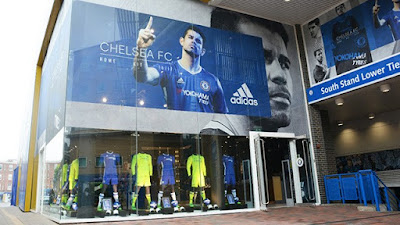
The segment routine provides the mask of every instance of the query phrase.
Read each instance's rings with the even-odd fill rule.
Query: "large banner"
[[[385,59],[385,64],[393,62],[396,63],[396,59],[391,56],[399,52],[398,42],[400,27],[399,12],[400,2],[368,0],[351,0],[337,6],[334,10],[328,12],[315,19],[312,20],[303,26],[303,31],[305,38],[311,88],[307,92],[309,99],[311,103],[367,85],[374,83],[394,75],[389,68],[385,71],[379,73],[378,79],[362,79],[361,74],[372,73],[379,67],[380,69],[385,65],[373,65],[378,63],[383,64],[381,61]],[[345,81],[354,77],[355,79],[349,82]],[[357,74],[359,74],[360,81],[357,81]]]
[[[372,62],[370,46],[368,40],[363,18],[367,17],[361,7],[358,7],[339,15],[337,17],[321,26],[321,30],[325,49],[328,66],[328,68],[335,67],[336,73],[338,75]]]
[[[72,91],[68,100],[80,102],[99,103],[116,105],[198,112],[219,113],[263,117],[271,117],[271,112],[269,102],[267,78],[265,69],[264,54],[261,38],[192,24],[151,15],[107,7],[96,6],[88,7],[86,3],[79,3],[80,6],[74,5],[74,14],[72,18],[72,33],[70,66],[72,67],[71,84]],[[76,32],[83,32],[95,35],[98,42],[87,46],[94,40],[74,40]],[[145,39],[152,44],[142,48],[136,43],[146,29],[152,32],[153,37]],[[111,17],[104,17],[95,24],[82,22],[90,18],[95,18],[99,15],[116,15]],[[107,24],[114,24],[111,29]]]
[[[87,128],[197,134],[248,135],[249,130],[291,132],[301,136],[308,133],[304,94],[300,70],[295,32],[293,26],[209,6],[198,1],[176,0],[149,0],[144,4],[127,1],[115,1],[122,4],[123,9],[94,4],[81,1],[74,1],[72,14],[68,74],[66,126]]]

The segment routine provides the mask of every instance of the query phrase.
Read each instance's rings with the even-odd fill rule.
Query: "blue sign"
[[[357,89],[370,84],[375,83],[381,80],[389,78],[393,76],[397,76],[400,72],[400,53],[391,57],[376,63],[368,65],[357,70],[343,75],[327,81],[316,85],[312,87],[307,89],[307,93],[308,101],[310,104],[341,94]]]
[[[71,29],[70,55],[67,100],[71,101],[173,110],[201,112],[233,114],[260,117],[271,117],[263,48],[261,38],[192,24],[155,16],[82,2],[74,2]],[[194,36],[201,35],[203,51],[195,57],[194,47],[188,46],[186,37],[188,28],[193,28]],[[155,34],[150,46],[143,48],[139,48],[139,38],[143,29],[147,29]],[[194,61],[198,60],[200,66],[188,66],[182,60],[190,55]],[[142,74],[140,69],[144,63],[140,60],[145,60],[146,76],[152,71],[152,76],[141,78]]]

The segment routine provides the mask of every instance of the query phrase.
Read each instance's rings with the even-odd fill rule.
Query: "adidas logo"
[[[233,97],[231,97],[230,102],[233,104],[243,105],[258,106],[258,103],[256,98],[255,100],[251,92],[246,83],[243,83],[239,89],[238,88],[237,92],[233,93]]]
[[[177,82],[179,84],[184,84],[185,83],[183,79],[181,78],[179,78]]]

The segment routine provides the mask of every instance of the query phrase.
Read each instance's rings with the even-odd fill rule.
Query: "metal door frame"
[[[268,138],[274,138],[289,139],[289,145],[290,155],[291,159],[297,159],[296,139],[297,141],[298,137],[293,133],[269,132],[263,132],[249,131],[249,137],[250,153],[252,178],[254,182],[253,189],[254,197],[254,205],[256,209],[266,210],[269,200],[268,192],[265,192],[265,188],[268,188],[268,184],[265,182],[264,173],[263,171],[265,168],[262,162],[261,146],[255,142],[260,143],[261,138],[265,137]],[[296,200],[296,204],[303,203],[301,193],[300,178],[299,169],[296,163],[296,160],[291,160],[292,171],[294,187],[294,195]],[[319,200],[319,193],[316,191],[319,189],[315,189],[315,194],[317,196],[317,204],[320,204]],[[311,160],[315,163],[313,155]],[[316,175],[316,171],[314,169],[314,176]]]
[[[294,206],[293,189],[293,181],[290,166],[290,160],[288,159],[284,159],[286,160],[281,160],[283,184],[284,188],[285,200],[287,206]],[[288,175],[289,177],[287,178],[289,182],[289,184],[286,183],[286,176],[285,169],[289,169],[288,170]],[[288,198],[288,194],[287,191],[290,190],[290,194],[291,198]],[[286,163],[287,163],[287,168],[283,165]],[[287,186],[288,184],[288,188]]]
[[[308,141],[306,137],[299,137],[298,141],[299,140],[301,140],[302,149],[305,171],[306,175],[307,189],[303,191],[308,193],[309,199],[313,201],[317,199],[317,197],[315,193],[316,189],[316,183],[313,181],[316,179],[312,179],[314,174],[313,171],[314,171],[313,162],[313,155],[312,155],[310,142]],[[313,188],[314,192],[311,190]]]

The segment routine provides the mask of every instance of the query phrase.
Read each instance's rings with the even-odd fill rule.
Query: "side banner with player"
[[[72,16],[69,73],[69,88],[68,101],[107,104],[125,106],[198,112],[230,114],[260,117],[271,117],[263,48],[261,38],[192,24],[137,12],[96,5],[82,2],[75,2]]]
[[[303,31],[307,52],[307,58],[309,69],[310,85],[314,86],[326,81],[335,79],[335,77],[344,75],[354,70],[369,64],[378,62],[390,56],[399,52],[400,48],[397,41],[400,37],[400,2],[393,1],[375,0],[362,1],[351,0],[337,6],[333,9],[303,25]]]

